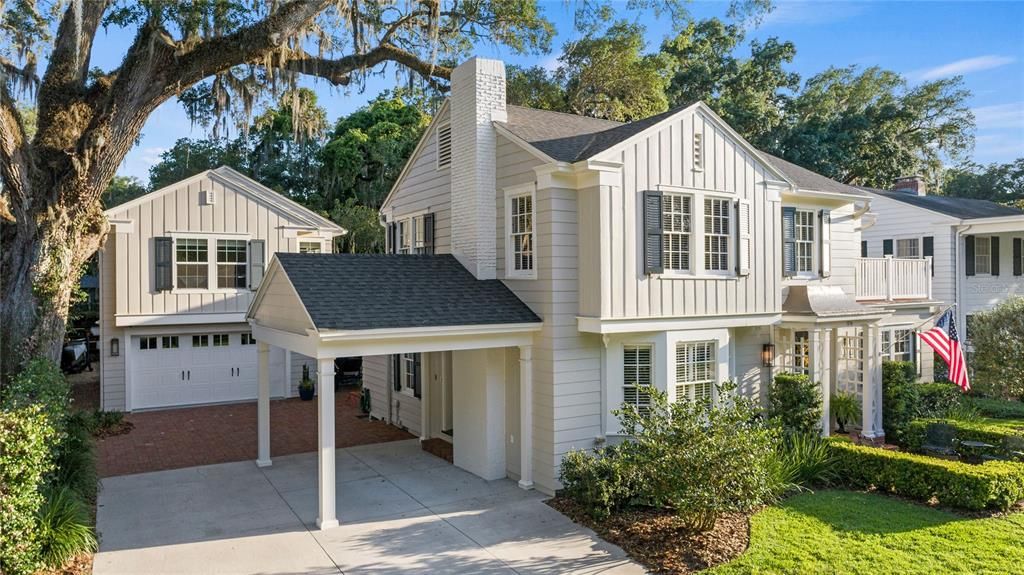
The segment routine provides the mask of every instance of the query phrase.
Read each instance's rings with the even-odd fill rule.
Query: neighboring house
[[[881,439],[881,340],[890,322],[922,321],[934,311],[927,262],[899,269],[896,277],[865,279],[858,249],[871,195],[757,151],[701,102],[628,124],[506,105],[504,64],[476,58],[453,70],[451,95],[435,117],[380,210],[392,256],[281,256],[270,263],[271,283],[261,290],[248,315],[260,343],[295,350],[329,365],[335,356],[362,355],[371,415],[420,435],[452,442],[455,464],[486,478],[511,477],[550,494],[556,489],[563,454],[617,440],[621,430],[613,411],[624,404],[648,405],[652,386],[674,401],[716,399],[716,385],[734,379],[743,394],[763,400],[775,372],[804,371],[821,384],[825,400],[837,389],[859,394],[865,409],[860,433],[868,439]],[[320,519],[324,527],[333,524],[333,389],[329,393],[321,405]],[[269,443],[260,442],[260,461],[269,465]],[[327,297],[332,285],[345,293],[343,299]]]
[[[934,261],[933,296],[948,305],[957,304],[956,317],[963,337],[969,340],[971,314],[989,309],[1012,296],[1024,296],[1024,211],[985,200],[928,195],[922,178],[913,177],[899,180],[892,191],[865,189],[873,198],[871,211],[877,213],[877,223],[863,235],[861,251],[867,258],[894,258],[898,265],[905,265],[898,260],[928,258]]]
[[[244,315],[263,276],[265,262],[274,252],[329,251],[334,237],[345,232],[338,226],[228,167],[210,170],[105,211],[112,228],[99,257],[100,309],[101,406],[108,410],[130,410],[256,399],[256,350]],[[290,396],[301,373],[302,357],[279,349],[272,351],[274,396]]]

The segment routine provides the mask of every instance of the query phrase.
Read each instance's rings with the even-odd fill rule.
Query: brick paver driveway
[[[129,433],[97,441],[98,471],[101,477],[131,474],[245,460],[256,460],[256,402],[242,403],[162,410],[127,414],[125,419],[135,426]],[[317,428],[316,401],[304,402],[297,398],[271,401],[271,457],[314,451],[317,447]],[[348,398],[348,390],[337,391],[336,414],[336,447],[342,448],[368,444],[410,439],[413,435],[382,422],[361,418],[358,406]]]

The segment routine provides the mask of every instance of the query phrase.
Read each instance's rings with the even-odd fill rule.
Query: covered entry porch
[[[248,314],[258,349],[258,466],[272,466],[269,369],[269,350],[272,345],[317,359],[317,526],[324,530],[338,525],[335,466],[334,361],[340,357],[399,356],[406,354],[452,358],[439,379],[424,376],[419,383],[424,399],[441,393],[440,385],[447,384],[455,433],[452,439],[455,465],[487,481],[508,476],[508,459],[516,458],[520,488],[532,488],[533,424],[532,346],[535,332],[540,328],[540,319],[498,280],[477,280],[452,257],[445,255],[415,255],[277,254]],[[506,389],[514,385],[518,390],[518,408],[507,422]],[[429,401],[422,401],[423,430],[431,430]],[[514,442],[505,442],[508,428],[519,430]],[[515,357],[516,366],[507,365]]]

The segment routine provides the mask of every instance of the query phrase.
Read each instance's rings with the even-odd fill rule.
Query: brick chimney
[[[492,121],[506,121],[506,76],[504,63],[499,60],[472,58],[454,69],[451,74],[450,119],[452,138],[451,191],[452,214],[451,219],[452,253],[478,279],[494,279],[496,275],[496,136]]]
[[[919,196],[926,196],[926,186],[924,177],[920,175],[914,175],[897,178],[893,186],[893,190]]]

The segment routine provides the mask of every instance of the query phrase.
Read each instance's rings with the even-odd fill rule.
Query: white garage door
[[[237,333],[209,333],[166,336],[132,336],[132,346],[130,390],[131,409],[139,409],[255,399],[257,394],[257,363],[256,346],[248,335]]]

